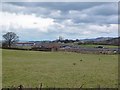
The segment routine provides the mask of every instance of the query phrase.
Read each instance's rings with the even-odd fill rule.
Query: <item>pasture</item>
[[[79,45],[82,47],[90,48],[94,48],[99,46],[103,46],[105,48],[118,48],[118,46],[110,45],[98,45],[90,44],[86,44],[84,45]]]
[[[13,85],[17,86],[21,84],[27,87],[36,87],[40,85],[41,82],[45,88],[47,87],[51,87],[78,88],[84,83],[83,88],[95,88],[99,86],[100,84],[100,87],[104,88],[106,87],[113,88],[117,87],[118,83],[118,56],[116,55],[102,55],[88,54],[84,54],[68,52],[48,52],[32,51],[12,50],[2,50],[2,73],[3,75],[2,80],[3,87],[9,87]]]

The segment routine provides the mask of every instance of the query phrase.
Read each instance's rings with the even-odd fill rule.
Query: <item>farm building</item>
[[[26,42],[20,42],[15,44],[17,45],[15,46],[34,46],[35,44],[36,43]]]
[[[60,44],[56,43],[36,43],[32,48],[32,50],[45,51],[58,51],[60,47]]]
[[[83,47],[75,45],[68,45],[60,43],[52,42],[21,42],[23,43],[20,42],[15,45],[19,47],[24,47],[29,48],[30,46],[30,50],[43,51],[65,51],[70,52],[85,53],[90,53],[101,54],[99,53],[104,54],[114,54],[119,53],[119,52],[118,48],[104,48],[103,46],[91,47]]]

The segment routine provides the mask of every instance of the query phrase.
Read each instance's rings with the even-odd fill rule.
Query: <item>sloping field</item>
[[[3,50],[3,59],[2,63],[3,71],[3,87],[8,87],[13,85],[17,86],[21,84],[27,87],[36,87],[40,85],[40,83],[43,83],[43,87],[68,87],[73,88],[78,87],[78,88],[83,84],[84,84],[83,87],[86,88],[94,87],[95,88],[99,86],[100,84],[100,87],[114,87],[112,88],[117,87],[118,81],[118,56],[116,55],[102,55],[86,54],[62,52],[49,52],[29,51],[24,51],[18,50],[20,51],[14,50]]]

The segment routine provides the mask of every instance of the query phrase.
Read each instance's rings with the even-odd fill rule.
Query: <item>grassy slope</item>
[[[118,71],[118,64],[117,55],[97,55],[83,54],[59,52],[49,52],[29,51],[25,51],[7,50],[3,50],[3,87],[7,87],[13,85],[18,85],[22,84],[28,87],[28,86],[32,86],[33,87],[38,86],[41,82],[43,83],[43,87],[68,87],[80,87],[80,85],[84,84],[83,88],[84,87],[89,87],[87,88],[94,87],[98,87],[98,85],[101,85],[101,87],[117,87]],[[73,63],[76,63],[76,65],[73,65]],[[84,61],[79,61],[82,59]]]

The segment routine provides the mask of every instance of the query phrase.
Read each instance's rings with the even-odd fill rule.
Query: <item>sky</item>
[[[2,11],[0,11],[0,15],[2,20],[0,20],[0,31],[1,29],[3,35],[8,32],[14,32],[18,35],[20,40],[30,40],[28,41],[35,40],[54,40],[61,36],[65,39],[83,39],[87,38],[106,37],[117,37],[118,35],[118,3],[116,2],[9,2],[5,2],[1,4],[0,5],[2,7]]]

